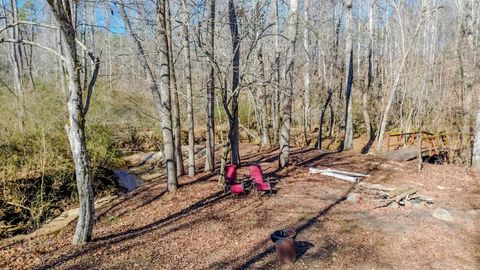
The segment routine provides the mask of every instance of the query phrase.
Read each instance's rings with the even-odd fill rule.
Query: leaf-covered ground
[[[74,228],[74,223],[58,234],[15,243],[8,240],[0,241],[0,269],[266,269],[393,269],[480,269],[480,179],[463,168],[450,165],[434,165],[426,164],[422,172],[417,172],[417,162],[391,162],[367,155],[351,153],[320,153],[313,149],[294,149],[290,155],[291,165],[282,171],[277,169],[277,151],[260,151],[256,146],[242,145],[243,164],[261,163],[266,175],[275,183],[276,195],[260,196],[254,193],[241,197],[225,194],[218,185],[216,174],[200,174],[193,178],[185,176],[180,179],[182,187],[173,194],[167,194],[165,180],[160,177],[146,183],[134,192],[124,196],[97,211],[98,220],[95,226],[93,243],[80,247],[71,246],[70,241]],[[308,167],[333,168],[367,173],[371,175],[366,181],[394,188],[415,187],[423,195],[433,197],[434,205],[407,206],[396,209],[383,207],[375,192],[363,186],[308,172]],[[276,261],[275,251],[270,239],[270,233],[280,228],[294,228],[298,233],[299,258],[294,265],[283,265]],[[453,217],[453,223],[433,218],[431,213],[438,207],[447,209]],[[358,203],[345,200],[349,193],[359,193]],[[248,178],[248,165],[239,170],[239,178]]]

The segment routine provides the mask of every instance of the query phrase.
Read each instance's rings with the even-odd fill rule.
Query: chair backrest
[[[264,180],[262,170],[260,166],[260,165],[255,164],[250,166],[250,173],[252,178],[255,183],[264,183]]]
[[[236,165],[234,164],[230,165],[227,165],[225,171],[225,180],[231,185],[236,183],[237,174],[236,171]]]

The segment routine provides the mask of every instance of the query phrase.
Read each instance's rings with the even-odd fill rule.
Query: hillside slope
[[[147,183],[132,193],[122,197],[98,211],[93,243],[78,248],[69,244],[74,228],[73,223],[58,234],[16,243],[6,240],[0,242],[0,269],[247,269],[284,268],[290,269],[403,268],[448,268],[479,269],[480,263],[480,182],[464,168],[447,165],[425,165],[423,172],[416,172],[416,162],[393,162],[354,153],[333,153],[321,154],[313,149],[294,149],[291,155],[291,167],[277,171],[277,151],[259,151],[256,146],[242,145],[243,163],[260,163],[268,177],[275,183],[276,195],[260,196],[254,193],[241,197],[224,194],[216,182],[217,175],[201,174],[193,178],[185,177],[180,178],[181,188],[174,194],[167,194],[165,180],[161,177]],[[433,198],[433,205],[409,205],[397,208],[383,207],[377,192],[360,184],[355,184],[308,172],[309,167],[332,168],[368,173],[372,176],[364,181],[397,189],[408,187],[417,189],[420,194]],[[269,237],[272,231],[286,227],[297,229],[300,258],[294,265],[283,266],[276,261],[274,249]],[[437,219],[431,215],[439,207],[446,209],[454,219],[450,222]],[[239,178],[248,177],[248,167],[242,167],[239,172]],[[356,200],[346,199],[349,194],[356,194]]]

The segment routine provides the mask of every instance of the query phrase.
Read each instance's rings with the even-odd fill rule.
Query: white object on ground
[[[355,183],[358,182],[358,178],[363,177],[369,177],[370,175],[353,172],[344,171],[331,169],[329,168],[323,170],[315,168],[309,168],[309,172],[315,174],[319,173],[323,175],[334,177],[343,180]]]

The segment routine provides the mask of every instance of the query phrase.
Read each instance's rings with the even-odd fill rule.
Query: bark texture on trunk
[[[142,45],[136,34],[133,30],[130,20],[126,13],[123,0],[119,0],[119,14],[123,21],[130,38],[135,47],[137,57],[145,72],[147,81],[149,85],[152,94],[155,107],[160,117],[162,131],[167,178],[167,185],[170,192],[175,191],[178,187],[176,171],[176,165],[172,126],[171,110],[170,87],[168,42],[166,34],[165,13],[165,3],[158,2],[156,9],[158,18],[157,27],[157,36],[160,58],[160,81],[158,84],[152,69],[148,62]]]
[[[371,120],[369,113],[369,108],[368,95],[372,92],[373,86],[373,61],[372,63],[373,55],[373,46],[374,30],[373,17],[374,1],[370,0],[369,7],[369,40],[367,58],[368,56],[367,84],[365,88],[362,93],[362,109],[366,131],[366,133],[368,140],[367,144],[363,147],[361,152],[364,154],[368,153],[372,144],[374,143],[375,137]]]
[[[169,53],[170,80],[171,89],[172,119],[173,133],[174,137],[175,155],[177,176],[181,176],[184,175],[184,169],[182,148],[181,127],[178,89],[174,61],[172,40],[171,19],[169,2],[168,0],[164,0],[166,4],[166,17],[167,33]]]
[[[171,85],[170,80],[170,68],[169,47],[167,27],[168,14],[168,0],[164,0],[160,7],[157,8],[158,23],[157,28],[158,47],[160,55],[159,59],[160,69],[160,77],[159,84],[161,104],[160,109],[161,124],[164,144],[164,149],[165,163],[167,171],[167,184],[169,192],[175,191],[178,187],[177,180],[175,146],[172,119]]]
[[[240,40],[239,36],[238,27],[237,17],[233,0],[229,0],[228,4],[229,14],[229,21],[232,40],[232,51],[233,55],[232,64],[233,71],[232,84],[232,96],[231,113],[228,114],[229,118],[230,131],[229,132],[229,139],[231,150],[231,160],[232,164],[240,164],[239,143],[239,137],[238,102],[238,98],[240,90]]]
[[[353,132],[352,109],[352,102],[351,95],[353,80],[353,53],[352,30],[352,0],[347,0],[346,5],[346,29],[347,35],[346,40],[345,63],[346,79],[345,77],[346,90],[345,101],[346,99],[345,118],[345,133],[343,146],[343,150],[349,150],[353,149]]]
[[[266,148],[270,148],[271,146],[269,134],[268,121],[268,109],[267,105],[268,97],[267,86],[265,82],[265,65],[263,57],[263,47],[260,47],[257,55],[259,62],[259,75],[262,81],[262,85],[259,97],[260,116],[261,132],[261,145]]]
[[[184,59],[186,66],[185,71],[186,86],[187,104],[188,138],[188,176],[194,176],[196,172],[195,164],[194,135],[194,116],[193,109],[192,86],[191,57],[189,33],[189,15],[187,3],[187,0],[182,0],[183,14],[183,29],[184,39],[183,41]]]
[[[71,149],[75,168],[75,173],[79,199],[79,215],[76,228],[73,239],[73,244],[83,244],[91,240],[94,221],[94,196],[91,181],[90,167],[85,136],[85,118],[83,104],[82,92],[79,72],[80,68],[80,63],[77,55],[76,36],[73,25],[70,1],[59,1],[49,0],[48,2],[52,9],[59,26],[63,43],[65,48],[65,64],[68,77],[68,89],[69,89],[67,106],[69,117],[69,124],[65,126]]]
[[[207,30],[208,41],[207,42],[207,49],[209,56],[209,62],[210,66],[209,75],[207,81],[206,109],[207,113],[207,122],[206,145],[206,157],[204,170],[207,172],[214,172],[215,160],[214,156],[215,154],[215,119],[214,115],[215,105],[215,69],[214,65],[215,57],[215,14],[216,0],[210,0],[209,4],[210,8],[210,12]]]
[[[307,148],[309,141],[308,143],[308,138],[307,131],[311,131],[310,120],[311,107],[310,98],[310,68],[311,62],[310,58],[309,37],[309,11],[310,5],[309,0],[304,0],[304,44],[305,57],[304,86],[304,98],[303,125],[303,129],[305,145]]]
[[[279,167],[282,168],[288,165],[289,157],[290,134],[291,126],[291,119],[292,97],[294,84],[293,83],[294,59],[297,34],[297,18],[298,0],[290,0],[290,7],[287,30],[289,45],[287,51],[287,60],[285,76],[286,76],[286,86],[283,105],[284,105],[283,116],[282,123],[283,121],[280,140],[280,144]]]
[[[280,76],[281,78],[280,71],[279,42],[279,34],[280,36],[279,27],[280,22],[279,15],[279,0],[274,0],[275,17],[276,21],[275,23],[274,54],[274,68],[275,72],[274,74],[275,78],[274,85],[274,90],[272,102],[272,117],[273,139],[273,145],[278,145],[279,139],[280,113]]]

